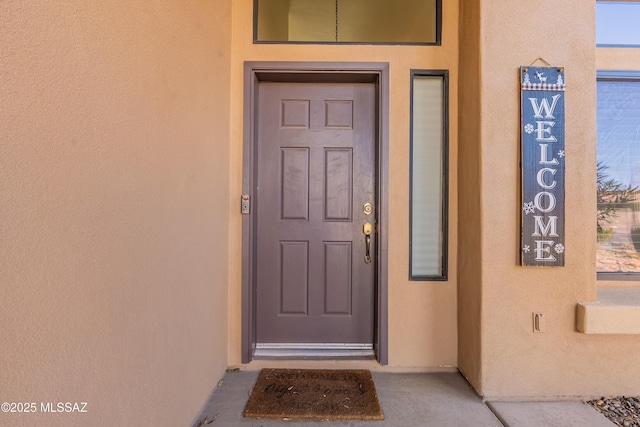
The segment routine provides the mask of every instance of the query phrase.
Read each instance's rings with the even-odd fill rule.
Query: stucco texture
[[[54,1],[7,1],[0,2],[0,362],[0,401],[37,403],[38,414],[0,413],[0,425],[99,426],[145,425],[174,426],[191,424],[227,365],[227,209],[220,209],[228,198],[229,71],[230,1]],[[40,402],[86,402],[86,413],[41,414]]]
[[[389,366],[389,370],[424,370],[459,367],[478,392],[488,397],[523,398],[638,394],[640,342],[635,335],[589,335],[576,332],[576,305],[596,301],[595,253],[595,69],[638,69],[638,62],[621,49],[595,50],[595,3],[576,0],[537,3],[479,0],[443,2],[443,46],[253,44],[252,39],[253,0],[98,2],[1,0],[0,6],[0,402],[87,402],[87,414],[0,414],[0,425],[189,425],[228,365],[241,365],[242,221],[238,205],[243,173],[243,65],[245,61],[389,62]],[[520,237],[519,104],[518,69],[540,58],[566,69],[566,266],[557,269],[518,266]],[[449,276],[446,282],[413,282],[408,279],[409,247],[410,69],[449,70]],[[547,331],[533,334],[531,313],[544,312]]]

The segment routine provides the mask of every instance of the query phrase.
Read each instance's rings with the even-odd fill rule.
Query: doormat
[[[249,418],[308,419],[336,420],[380,420],[384,419],[371,373],[366,370],[308,370],[286,369],[263,369],[260,373],[242,416]]]

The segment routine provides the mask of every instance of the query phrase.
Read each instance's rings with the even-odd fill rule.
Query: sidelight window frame
[[[640,85],[640,71],[636,70],[599,70],[597,73],[597,84],[601,82],[619,83],[630,82]],[[602,271],[597,269],[597,264],[598,258],[596,253],[596,268],[597,280],[604,281],[640,281],[640,271]],[[597,125],[599,120],[603,120],[601,118],[597,118],[596,123]],[[597,155],[597,161],[600,162],[600,157]]]
[[[448,281],[448,245],[449,159],[449,70],[441,70],[411,69],[410,74],[411,87],[410,98],[410,178],[409,189],[410,193],[409,220],[409,281]],[[420,213],[414,199],[414,189],[416,185],[415,170],[422,165],[417,165],[415,155],[418,143],[414,130],[416,121],[420,119],[415,117],[414,104],[416,94],[414,90],[416,80],[423,77],[432,78],[440,78],[442,82],[441,113],[441,122],[440,149],[441,157],[439,162],[440,170],[440,204],[439,257],[430,261],[439,261],[439,271],[432,274],[426,274],[422,272],[416,271],[415,264],[417,253],[415,246],[414,235],[415,221],[419,220]]]

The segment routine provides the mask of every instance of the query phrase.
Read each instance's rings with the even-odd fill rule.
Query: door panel
[[[362,226],[366,221],[375,225],[375,214],[365,215],[362,208],[365,202],[375,206],[375,85],[369,84],[263,83],[259,84],[257,164],[256,336],[258,343],[372,343],[374,326],[374,293],[375,255],[370,263],[365,263],[365,240]],[[371,254],[375,254],[375,232],[371,240]]]
[[[281,186],[281,220],[308,220],[309,196],[309,148],[285,147],[281,149],[281,174],[280,178]]]
[[[352,296],[352,261],[353,255],[352,242],[324,242],[325,277],[324,284],[325,295],[324,315],[352,315],[352,310],[351,298]]]
[[[352,187],[353,173],[353,150],[350,148],[325,148],[324,187],[324,191],[325,221],[351,221],[352,217],[353,185]]]
[[[308,281],[309,277],[308,272],[309,251],[308,242],[290,241],[280,241],[280,262],[279,271],[281,279],[279,293],[281,297],[280,306],[278,311],[279,315],[307,315],[308,309]]]

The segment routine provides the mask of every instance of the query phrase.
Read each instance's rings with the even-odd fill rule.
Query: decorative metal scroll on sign
[[[564,98],[566,86],[563,67],[530,67],[521,67],[521,121],[522,213],[521,228],[522,232],[521,261],[524,266],[564,266],[565,256],[565,106]]]

